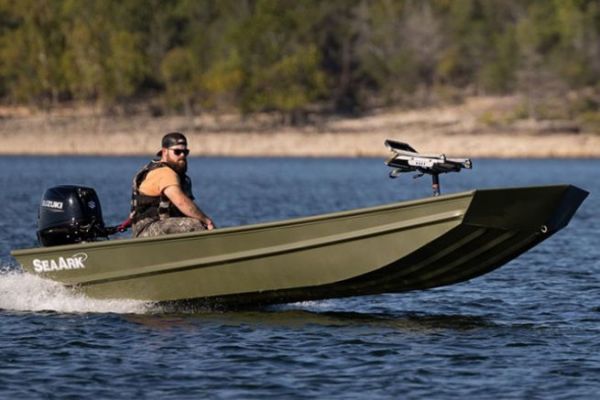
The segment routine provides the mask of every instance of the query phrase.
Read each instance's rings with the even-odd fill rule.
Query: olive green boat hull
[[[203,232],[138,239],[127,239],[12,251],[13,255],[26,271],[76,288],[93,298],[134,299],[158,302],[189,302],[230,306],[256,305],[384,293],[393,293],[444,286],[468,280],[494,270],[565,227],[588,193],[571,185],[481,190],[317,216]]]

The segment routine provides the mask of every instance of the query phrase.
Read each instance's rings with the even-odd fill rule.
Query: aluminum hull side
[[[533,188],[485,190],[267,224],[217,230],[213,232],[166,236],[161,238],[126,240],[17,251],[12,252],[26,271],[35,273],[34,260],[53,259],[86,252],[86,268],[38,272],[43,276],[77,287],[94,298],[125,298],[164,302],[193,301],[239,305],[277,303],[302,300],[414,290],[446,285],[470,279],[498,267],[565,226],[587,193],[570,185]],[[541,226],[548,227],[547,233],[541,233]]]
[[[407,256],[368,274],[331,285],[275,291],[267,293],[249,293],[242,296],[227,296],[217,299],[208,299],[207,303],[228,306],[242,306],[246,304],[268,304],[355,296],[403,292],[428,289],[466,281],[495,270],[546,239],[565,227],[588,193],[573,186],[480,191],[476,192],[473,200],[461,224]],[[484,211],[491,206],[495,207],[494,213]]]

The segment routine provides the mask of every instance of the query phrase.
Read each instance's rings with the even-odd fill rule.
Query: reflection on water
[[[388,329],[424,332],[438,330],[468,330],[484,328],[492,328],[496,326],[493,322],[484,317],[461,315],[431,315],[407,312],[399,313],[377,314],[354,312],[319,312],[303,310],[276,310],[266,309],[254,311],[240,311],[218,312],[211,311],[177,314],[161,314],[160,309],[154,309],[150,313],[138,315],[129,315],[125,317],[128,321],[156,329],[166,329],[177,327],[193,326],[197,324],[207,325],[236,326],[244,325],[261,327],[296,328],[300,329],[306,326],[337,327],[368,327],[380,329]]]

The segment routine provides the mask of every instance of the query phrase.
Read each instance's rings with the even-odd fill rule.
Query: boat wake
[[[50,311],[62,313],[107,313],[130,314],[146,314],[154,311],[153,304],[149,302],[130,300],[106,300],[92,299],[65,287],[60,284],[31,274],[14,271],[0,269],[0,310],[41,312],[39,311]]]

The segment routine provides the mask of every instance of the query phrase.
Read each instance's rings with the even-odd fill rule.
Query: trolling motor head
[[[454,172],[460,172],[462,168],[471,169],[472,165],[471,159],[463,158],[448,158],[443,154],[420,154],[413,148],[409,144],[388,139],[385,144],[394,154],[385,161],[386,165],[394,169],[389,174],[390,178],[397,178],[401,173],[412,172],[417,172],[414,178],[422,177],[425,173],[432,176],[432,187],[434,196],[440,195],[441,191],[439,179],[439,175],[443,173]]]

